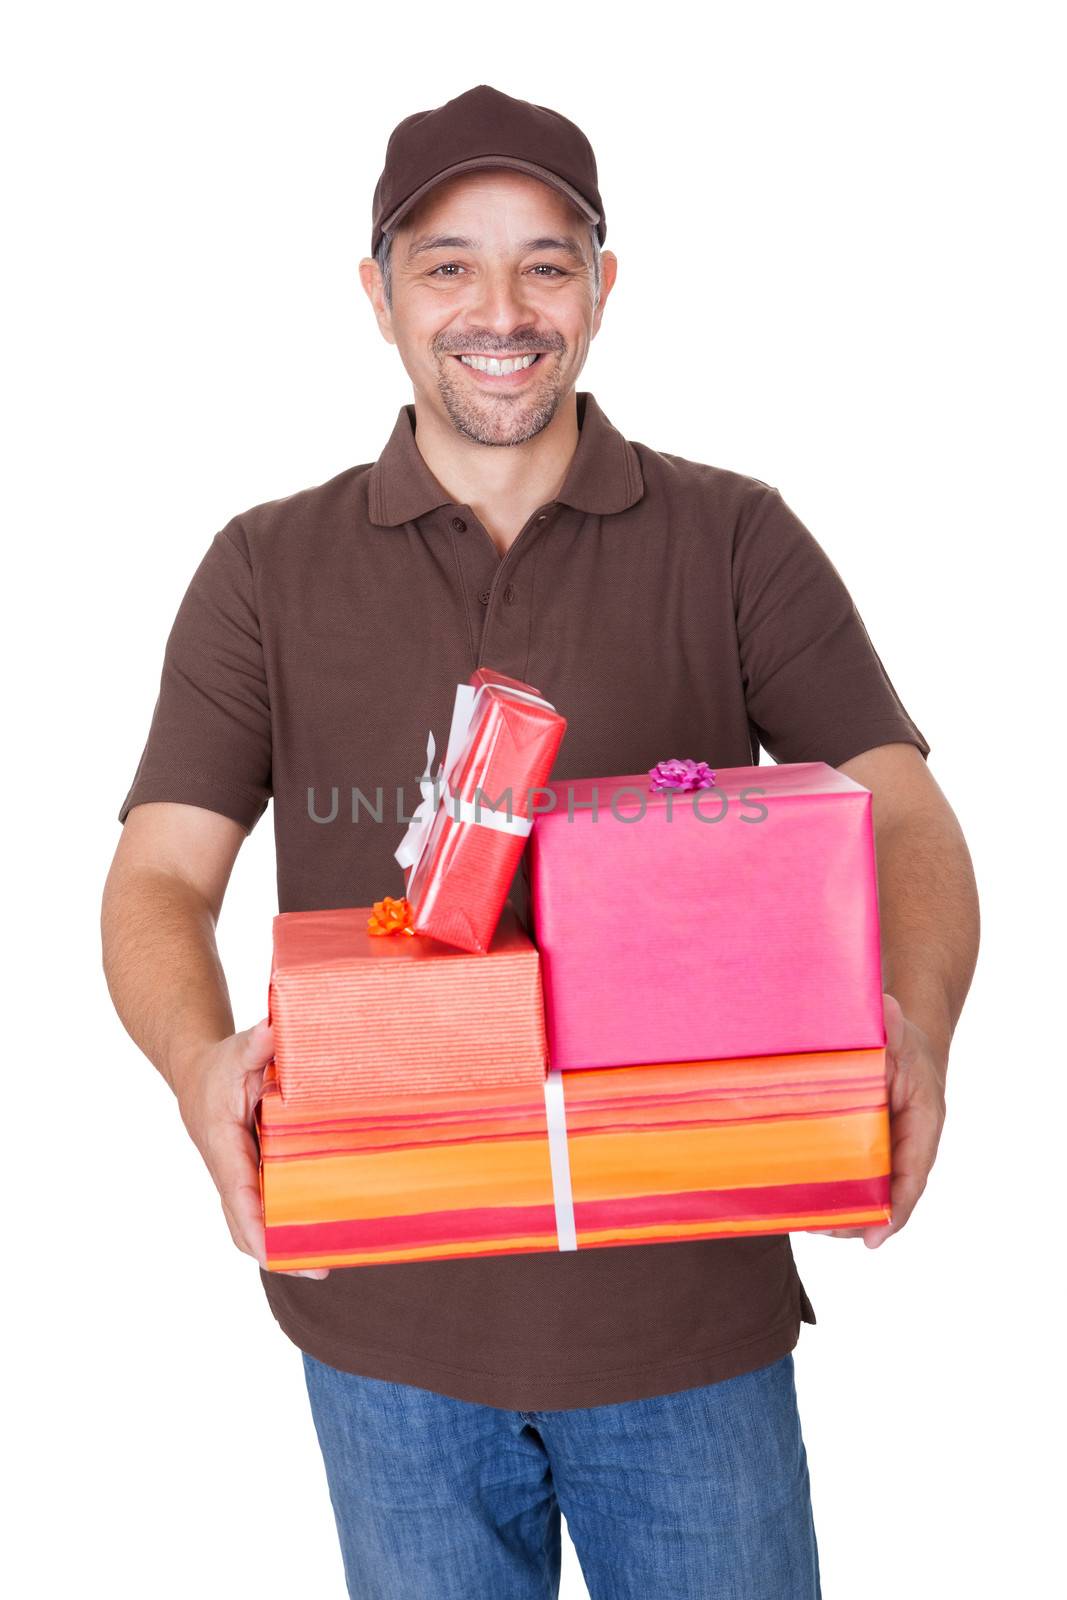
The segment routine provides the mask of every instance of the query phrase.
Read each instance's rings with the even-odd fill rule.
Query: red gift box
[[[458,685],[446,756],[435,777],[431,775],[434,746],[432,732],[428,743],[426,772],[421,783],[423,798],[395,858],[411,870],[406,889],[415,931],[473,953],[487,952],[517,866],[532,826],[531,795],[548,781],[567,722],[535,688],[484,667],[476,670],[467,685]]]

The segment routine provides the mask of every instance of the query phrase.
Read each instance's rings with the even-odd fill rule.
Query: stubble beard
[[[536,436],[550,424],[559,408],[561,396],[556,376],[557,367],[540,382],[534,396],[474,395],[461,377],[453,379],[446,368],[450,357],[444,357],[446,365],[439,381],[439,391],[450,420],[457,432],[477,443],[492,446],[517,446]]]

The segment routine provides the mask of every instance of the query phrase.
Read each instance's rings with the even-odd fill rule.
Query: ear
[[[600,298],[594,314],[592,337],[597,337],[608,297],[616,280],[618,269],[617,256],[611,251],[602,251],[601,256],[601,283]]]
[[[363,288],[369,299],[381,333],[388,343],[395,345],[396,341],[393,331],[391,312],[385,301],[383,280],[377,261],[372,257],[364,257],[359,264],[359,274]]]

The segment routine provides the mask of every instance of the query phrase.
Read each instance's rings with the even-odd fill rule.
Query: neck
[[[573,389],[564,399],[550,423],[534,437],[516,446],[488,446],[472,440],[457,431],[447,418],[442,419],[429,404],[420,404],[416,394],[416,444],[430,471],[457,504],[469,506],[486,529],[500,553],[504,555],[534,511],[558,495],[579,440],[576,394]]]

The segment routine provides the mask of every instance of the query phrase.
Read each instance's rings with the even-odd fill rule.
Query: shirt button
[[[506,604],[511,605],[515,603],[517,597],[515,587],[510,583],[505,587],[504,594],[504,599]]]
[[[451,528],[457,532],[466,531],[467,525],[465,521],[458,517],[451,518]]]
[[[481,591],[478,597],[480,602],[484,605],[489,604],[490,594],[490,589],[486,589]]]

